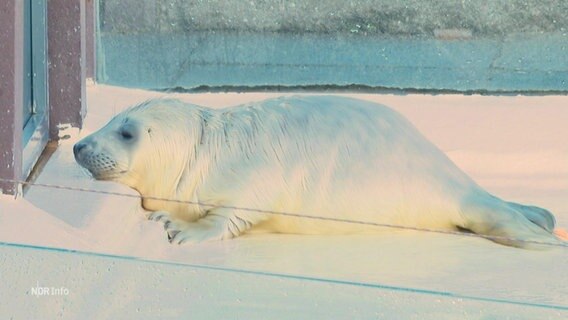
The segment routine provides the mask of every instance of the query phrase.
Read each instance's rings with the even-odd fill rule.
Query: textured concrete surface
[[[399,35],[432,35],[436,29],[467,29],[478,35],[502,35],[520,32],[566,32],[568,28],[568,2],[560,0],[468,0],[464,1],[442,0],[300,0],[218,0],[196,1],[174,0],[163,1],[151,0],[100,0],[103,30],[121,33],[156,32],[167,32],[182,33],[192,30],[226,30],[274,32],[288,32],[347,33]]]

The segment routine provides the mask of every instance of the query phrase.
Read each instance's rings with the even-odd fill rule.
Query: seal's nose
[[[80,151],[86,147],[86,144],[83,142],[79,142],[74,145],[73,150],[75,158],[77,159],[78,155],[79,155]]]

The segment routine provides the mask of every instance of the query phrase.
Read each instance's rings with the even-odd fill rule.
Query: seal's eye
[[[131,140],[133,138],[133,134],[128,130],[124,128],[120,130],[121,137],[125,140]]]
[[[131,142],[137,140],[139,136],[137,126],[133,123],[129,122],[121,125],[118,130],[118,136],[119,134],[121,140],[127,142]]]

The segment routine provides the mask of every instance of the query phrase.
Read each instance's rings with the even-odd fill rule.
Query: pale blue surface
[[[252,33],[203,32],[177,35],[130,35],[101,34],[104,72],[98,75],[100,82],[121,86],[156,89],[179,87],[189,89],[201,86],[291,86],[360,85],[380,88],[471,91],[555,91],[568,92],[568,35],[563,33],[514,35],[504,38],[475,38],[468,40],[446,40],[404,37],[394,38],[363,36],[342,36],[319,34]]]

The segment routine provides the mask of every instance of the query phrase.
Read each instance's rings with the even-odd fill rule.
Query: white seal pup
[[[402,226],[446,230],[466,230],[482,235],[493,236],[495,242],[518,247],[530,247],[536,242],[559,243],[553,235],[554,216],[544,209],[503,201],[482,189],[400,115],[387,107],[369,102],[335,96],[298,96],[279,98],[216,110],[168,99],[151,100],[133,107],[117,115],[104,127],[76,144],[74,148],[75,159],[97,179],[116,181],[136,189],[142,196],[193,202],[170,202],[146,198],[141,202],[151,219],[163,221],[173,243],[195,242],[233,238],[251,229],[260,229],[271,232],[303,234],[340,234],[375,231],[384,229],[367,225],[328,221],[267,213],[262,210]],[[241,210],[249,207],[260,211]]]

